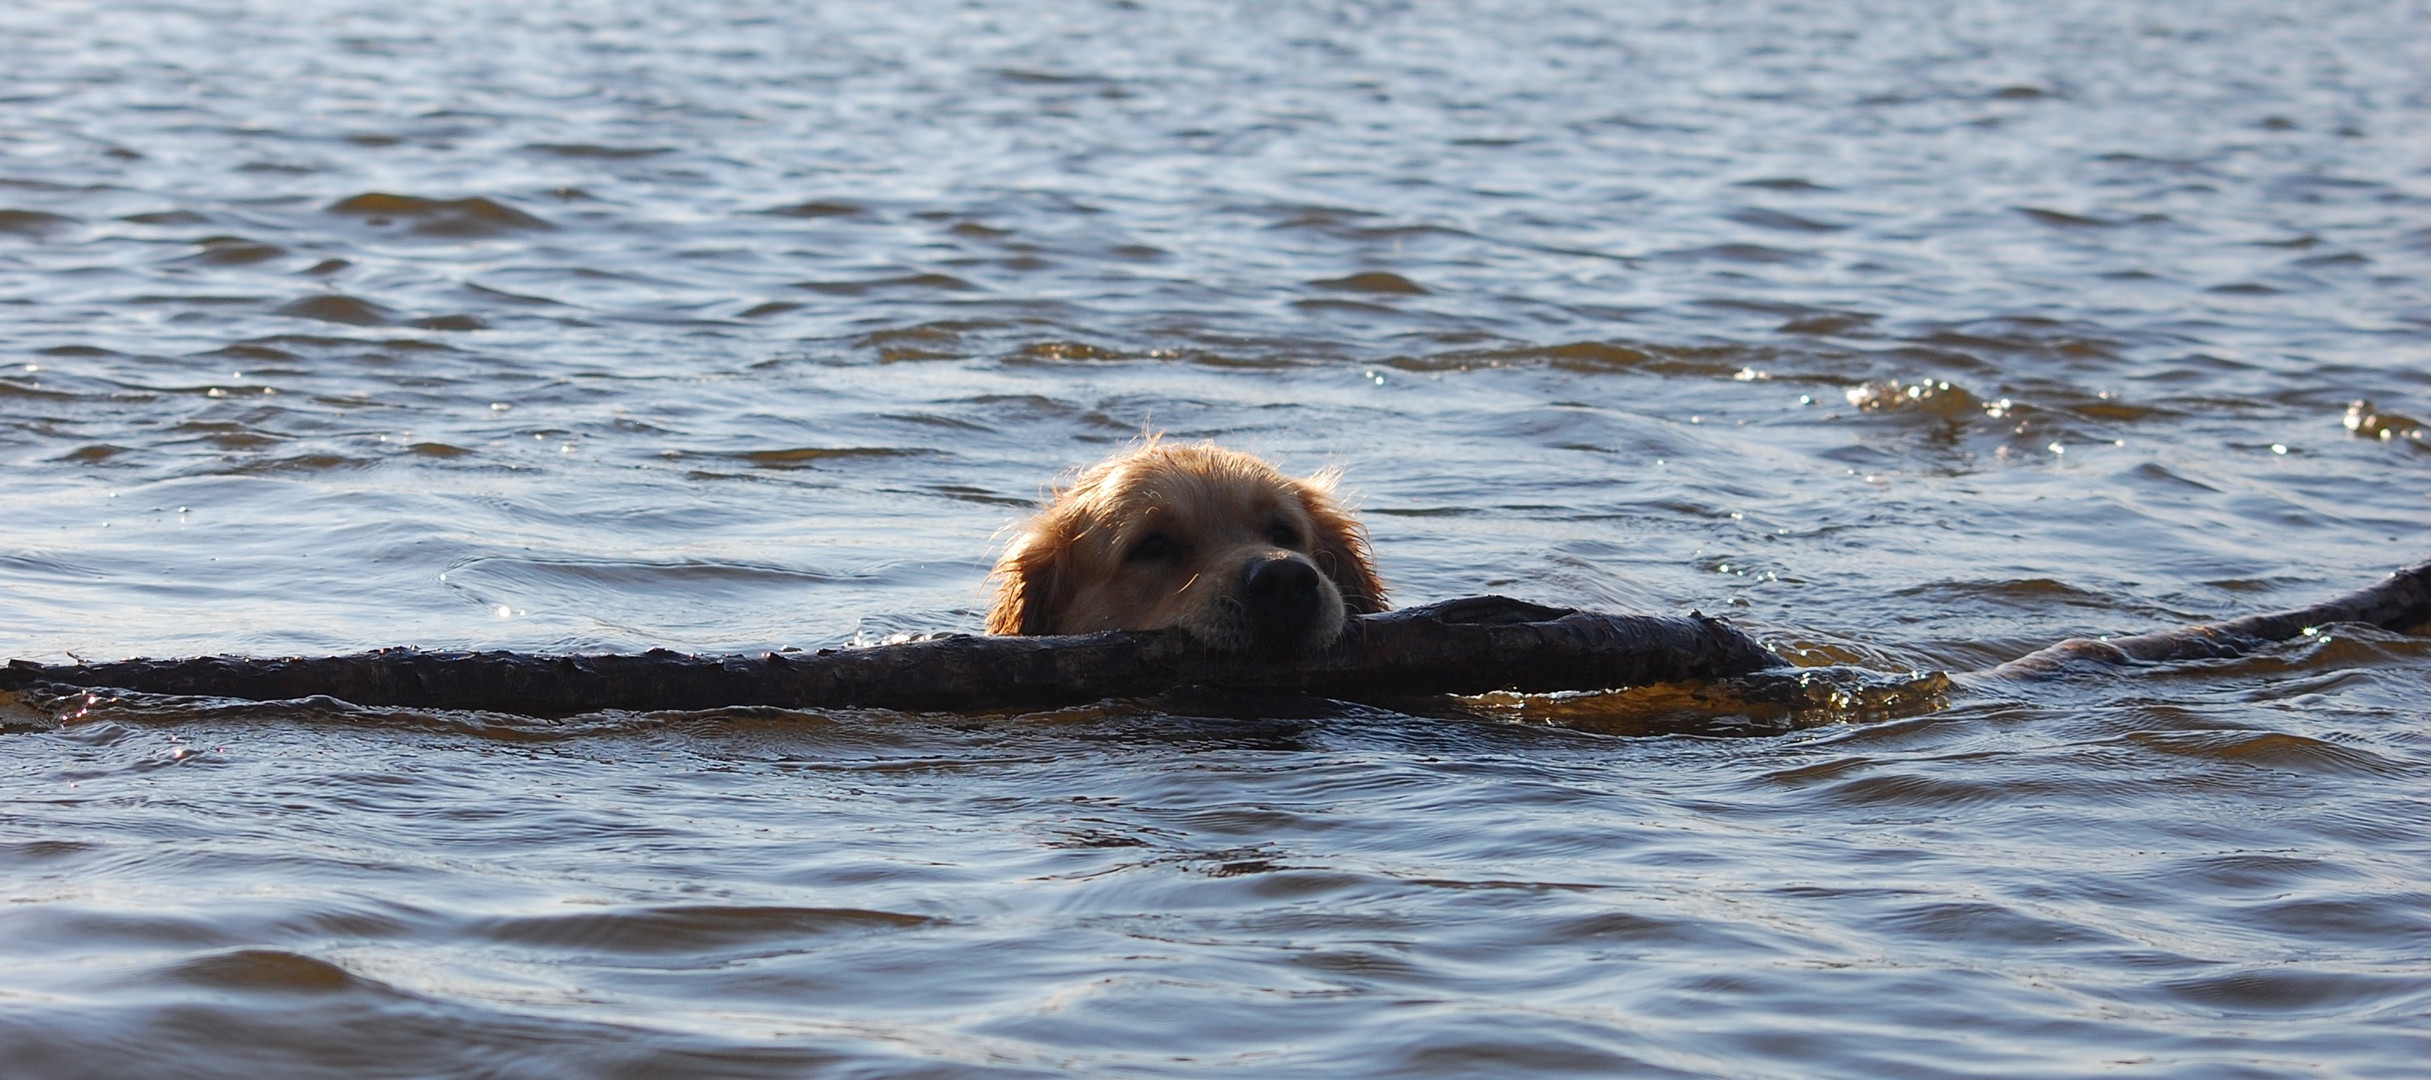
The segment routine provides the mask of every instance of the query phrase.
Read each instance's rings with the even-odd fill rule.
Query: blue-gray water
[[[1802,661],[1969,670],[2074,634],[2127,633],[2319,600],[2431,551],[2431,341],[2431,9],[2420,3],[1471,3],[305,4],[28,3],[0,12],[0,655],[40,661],[384,647],[743,651],[975,628],[993,545],[1056,476],[1158,430],[1344,471],[1401,604],[1488,591],[1611,610],[1722,612]],[[1934,715],[1763,738],[1645,737],[1595,699],[1410,714],[1323,702],[1131,701],[1041,715],[738,712],[570,719],[131,699],[0,699],[0,1076],[1277,1076],[2420,1076],[2431,1036],[2431,639],[2334,626],[2248,658],[1966,694]],[[2355,399],[2390,417],[2386,440],[2345,429]]]

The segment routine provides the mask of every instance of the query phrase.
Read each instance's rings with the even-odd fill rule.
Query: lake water
[[[1966,671],[2071,635],[2131,633],[2321,600],[2430,554],[2431,308],[2431,9],[2419,2],[1292,3],[228,3],[8,4],[0,26],[0,656],[39,660],[437,648],[742,652],[977,628],[993,548],[1055,478],[1156,430],[1343,471],[1401,605],[1490,591],[1607,611],[1720,612],[1802,662]],[[1960,693],[1938,713],[1760,738],[1647,735],[1622,705],[1591,699],[1418,712],[1316,701],[1126,700],[1037,716],[730,711],[562,719],[98,696],[0,699],[0,1075],[54,1077],[1312,1076],[2139,1077],[2421,1076],[2431,1035],[2431,638],[2338,626],[2242,659]],[[2353,400],[2395,419],[2349,434]]]

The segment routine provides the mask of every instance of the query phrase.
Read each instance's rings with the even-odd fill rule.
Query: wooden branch
[[[2390,629],[2412,629],[2431,620],[2431,559],[2402,568],[2373,586],[2311,606],[2237,618],[2223,622],[2105,640],[2071,638],[1977,674],[2000,678],[2037,678],[2092,668],[2239,656],[2262,644],[2291,639],[2311,628],[2334,623],[2366,623]]]
[[[1295,692],[1350,699],[1516,690],[1531,692],[1604,689],[1665,682],[1712,681],[1786,666],[1785,662],[1736,629],[1713,618],[1611,615],[1552,608],[1489,595],[1356,618],[1333,649],[1302,661],[1211,654],[1176,633],[1127,631],[1064,637],[952,637],[865,648],[707,658],[659,650],[638,655],[538,656],[506,652],[435,652],[398,648],[338,657],[269,659],[224,657],[48,666],[15,661],[0,670],[0,691],[39,686],[108,687],[150,693],[266,700],[328,696],[358,705],[495,711],[556,717],[603,710],[695,710],[744,705],[959,710],[1057,706],[1199,685],[1231,690]]]
[[[364,706],[493,711],[547,717],[610,710],[696,710],[755,705],[806,709],[856,707],[952,711],[1049,707],[1194,687],[1373,700],[1508,690],[1532,693],[1701,683],[1693,708],[1713,715],[1746,713],[1784,731],[1826,717],[1911,715],[1940,708],[1950,681],[1938,673],[1886,674],[1847,668],[1795,668],[1717,618],[1603,615],[1484,596],[1355,618],[1337,645],[1313,658],[1277,659],[1209,653],[1176,633],[1117,632],[1065,637],[949,637],[867,648],[717,657],[654,650],[640,655],[538,656],[507,652],[429,652],[401,647],[341,657],[264,659],[227,657],[47,666],[15,660],[0,669],[0,691],[105,687],[147,693],[273,701],[325,696]],[[2031,679],[2132,664],[2234,656],[2328,623],[2359,622],[2403,630],[2431,622],[2431,560],[2401,569],[2379,584],[2313,606],[2107,641],[2072,639],[1961,679]]]

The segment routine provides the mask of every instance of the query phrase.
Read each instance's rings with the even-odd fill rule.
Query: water
[[[743,651],[976,627],[994,542],[1055,477],[1155,429],[1345,471],[1400,604],[1488,591],[1609,610],[1723,612],[1801,661],[1972,670],[2074,634],[2127,633],[2314,601],[2431,554],[2431,373],[2431,9],[2419,3],[1386,5],[904,3],[881,5],[43,4],[0,9],[0,655],[36,660],[424,647]],[[0,1072],[10,1077],[1039,1075],[2404,1076],[2431,1054],[2430,640],[2337,626],[2243,659],[1956,695],[1942,712],[1764,738],[1641,737],[1621,706],[1588,700],[1419,712],[1309,701],[1134,700],[1040,715],[735,712],[541,720],[298,704],[16,698],[0,708]],[[2345,431],[2354,399],[2397,417],[2385,441]]]

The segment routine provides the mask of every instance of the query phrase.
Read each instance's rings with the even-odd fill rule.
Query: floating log
[[[147,693],[268,700],[327,696],[357,705],[495,711],[549,717],[609,710],[695,710],[754,705],[800,708],[874,707],[942,711],[1050,707],[1199,686],[1232,691],[1305,693],[1347,699],[1515,691],[1591,690],[1672,682],[1707,682],[1787,666],[1762,645],[1717,618],[1597,614],[1486,595],[1355,618],[1335,646],[1313,658],[1277,659],[1210,653],[1176,632],[1120,632],[1055,637],[955,636],[869,647],[742,656],[694,656],[659,649],[637,655],[539,656],[507,652],[441,652],[396,648],[338,657],[254,658],[220,657],[48,666],[15,661],[0,670],[0,691],[39,686],[106,687]]]
[[[1996,678],[2029,679],[2142,663],[2159,663],[2240,656],[2263,644],[2292,639],[2314,628],[2337,623],[2363,623],[2396,630],[2410,630],[2431,621],[2431,559],[2399,569],[2378,584],[2310,606],[2248,616],[2215,623],[2112,639],[2071,638],[1980,673]]]
[[[396,648],[339,657],[252,658],[222,657],[48,666],[15,660],[0,669],[0,690],[108,688],[144,693],[273,701],[327,696],[360,706],[492,711],[546,718],[612,710],[683,711],[754,705],[806,709],[862,707],[948,711],[1052,707],[1198,687],[1231,692],[1307,694],[1349,700],[1399,700],[1430,695],[1610,690],[1666,684],[1700,684],[1698,711],[1765,713],[1784,731],[1826,717],[1910,715],[1941,708],[1951,682],[1939,672],[1880,673],[1851,668],[1796,668],[1724,621],[1697,614],[1682,617],[1603,614],[1482,596],[1354,618],[1333,648],[1312,657],[1276,658],[1211,653],[1173,632],[1115,632],[1063,637],[951,636],[871,647],[741,656],[700,656],[657,650],[637,655],[541,656],[507,652],[446,652]],[[2034,679],[2133,664],[2234,656],[2330,623],[2357,622],[2403,630],[2431,622],[2431,560],[2365,589],[2308,607],[2111,640],[2071,639],[1963,679]]]

